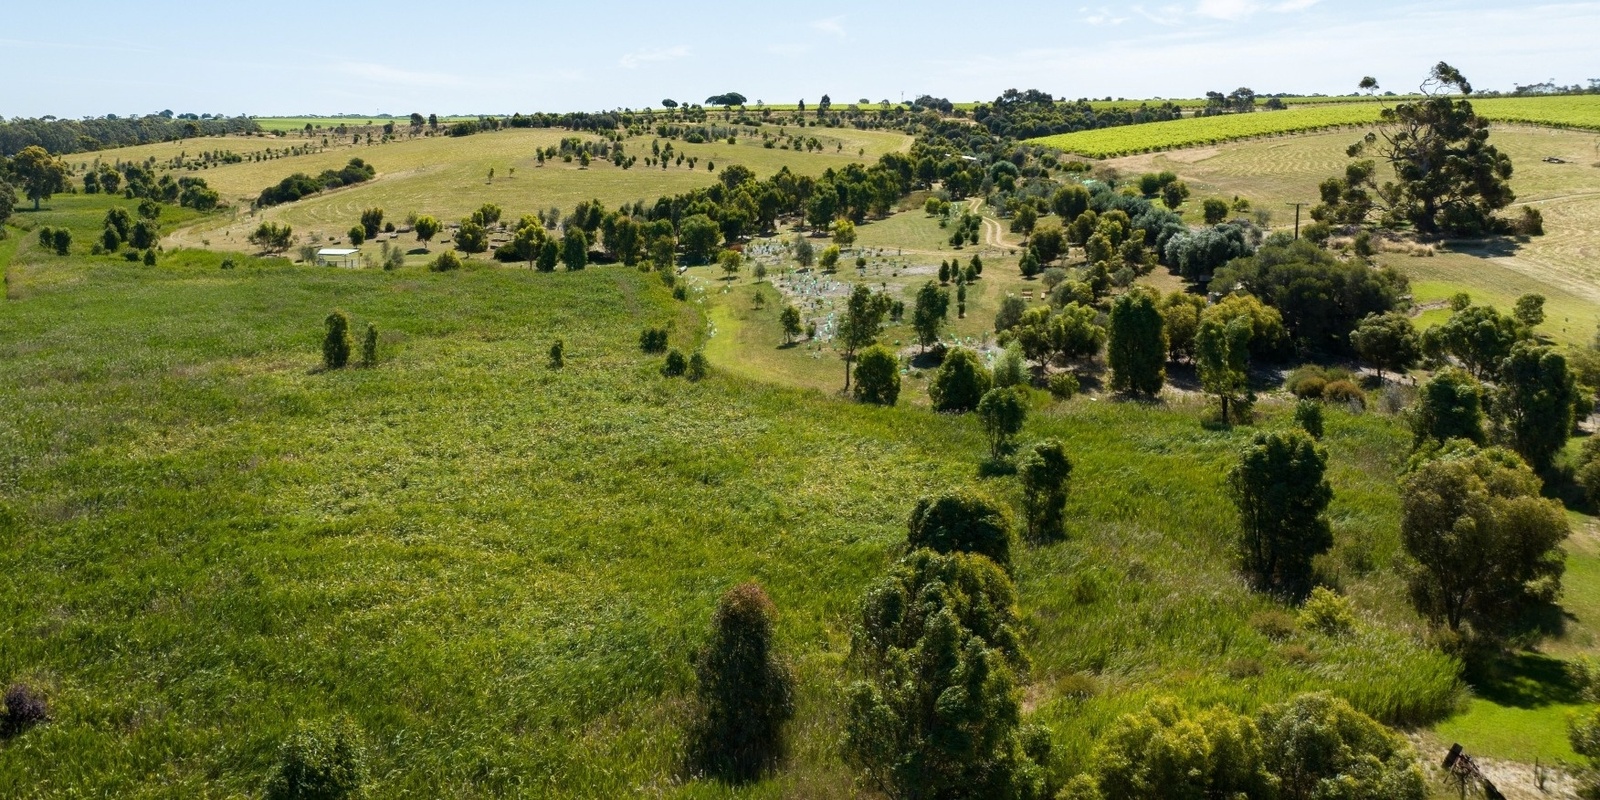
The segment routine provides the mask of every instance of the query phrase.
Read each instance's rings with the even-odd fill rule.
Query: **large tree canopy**
[[[1440,61],[1421,86],[1422,98],[1382,109],[1380,126],[1348,150],[1353,159],[1370,152],[1393,168],[1395,180],[1379,184],[1374,160],[1354,162],[1343,177],[1330,178],[1321,185],[1322,205],[1313,210],[1314,218],[1353,224],[1363,223],[1376,211],[1385,224],[1409,223],[1424,235],[1478,235],[1505,227],[1493,214],[1515,200],[1508,181],[1512,174],[1511,160],[1489,143],[1489,120],[1477,115],[1468,99],[1473,88],[1459,70]],[[1370,77],[1362,80],[1361,89],[1376,90],[1378,82]]]

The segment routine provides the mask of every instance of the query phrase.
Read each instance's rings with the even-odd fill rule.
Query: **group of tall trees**
[[[30,147],[38,147],[53,155],[61,155],[204,136],[216,136],[257,132],[261,129],[254,120],[247,117],[227,117],[208,115],[175,115],[166,112],[136,117],[120,117],[116,115],[85,119],[59,119],[52,117],[0,120],[0,156],[15,156]]]

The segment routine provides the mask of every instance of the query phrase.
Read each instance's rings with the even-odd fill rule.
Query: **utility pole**
[[[1300,231],[1301,209],[1305,203],[1290,203],[1295,209],[1295,238],[1297,241],[1300,237]]]

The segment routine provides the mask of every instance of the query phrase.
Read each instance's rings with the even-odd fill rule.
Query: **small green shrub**
[[[564,340],[558,339],[550,346],[548,364],[551,369],[560,369],[564,367]]]
[[[1075,396],[1080,390],[1080,383],[1075,373],[1065,371],[1052,374],[1048,381],[1048,389],[1052,396],[1059,400],[1068,400]]]
[[[696,351],[689,356],[685,374],[688,380],[698,382],[707,376],[709,367],[707,360],[702,352]]]
[[[687,370],[687,359],[681,352],[676,349],[672,349],[668,353],[660,373],[667,377],[678,377],[684,375]]]
[[[1324,415],[1322,405],[1314,400],[1302,399],[1297,403],[1294,414],[1295,423],[1315,439],[1321,439],[1324,434]]]
[[[365,797],[367,780],[366,753],[359,732],[349,720],[341,719],[335,722],[305,722],[282,744],[266,785],[265,794],[268,800],[331,800]]]
[[[10,686],[4,694],[4,712],[0,719],[0,736],[15,736],[31,726],[47,721],[49,715],[47,701],[41,692],[26,684],[17,683]]]
[[[1348,599],[1325,587],[1318,586],[1313,590],[1300,611],[1300,621],[1307,628],[1332,636],[1344,635],[1354,629],[1356,620],[1352,607]]]
[[[1352,381],[1346,380],[1338,380],[1327,384],[1322,393],[1322,399],[1328,402],[1341,403],[1364,409],[1366,404],[1366,393],[1356,384]]]
[[[344,367],[348,361],[352,345],[349,333],[349,318],[343,311],[335,310],[325,320],[325,335],[322,348],[324,367],[331,370]]]
[[[376,365],[378,358],[378,330],[375,324],[369,322],[364,337],[362,351],[362,366],[371,367]]]
[[[460,269],[463,265],[462,259],[452,250],[445,250],[429,263],[429,270],[436,272],[446,272]]]
[[[646,328],[641,332],[639,341],[641,350],[646,353],[656,353],[665,352],[668,346],[668,332],[666,328],[652,328]]]

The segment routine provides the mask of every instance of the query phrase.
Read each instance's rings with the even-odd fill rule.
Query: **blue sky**
[[[696,101],[731,90],[771,103],[812,102],[826,92],[836,101],[909,99],[924,92],[958,101],[990,99],[1008,88],[1038,88],[1060,96],[1192,97],[1247,85],[1259,92],[1346,93],[1367,73],[1397,92],[1413,88],[1438,59],[1454,63],[1481,89],[1554,79],[1565,85],[1600,76],[1594,38],[1600,31],[1600,1],[1541,4],[1348,0],[1183,0],[1176,2],[854,2],[765,3],[513,2],[276,2],[267,4],[53,0],[17,3],[6,11],[0,46],[11,72],[0,90],[0,116],[78,116],[159,111],[240,114],[496,113],[657,106],[663,97]]]

